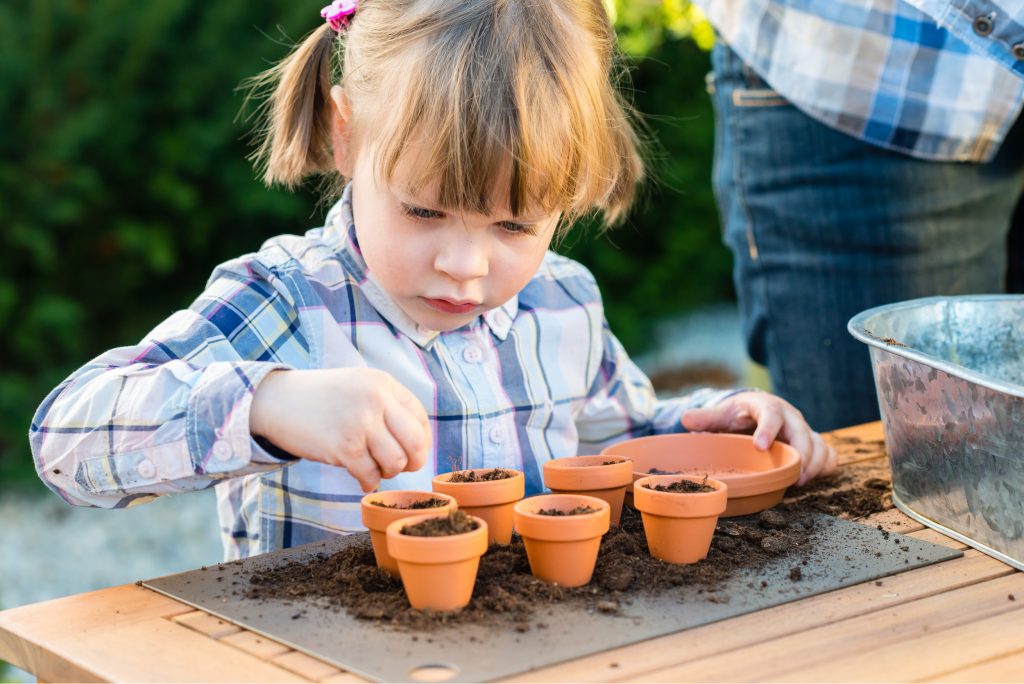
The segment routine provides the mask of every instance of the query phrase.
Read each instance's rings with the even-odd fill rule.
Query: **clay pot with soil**
[[[552,494],[531,497],[518,502],[514,505],[515,526],[524,543],[532,574],[540,579],[567,587],[579,587],[591,581],[602,537],[610,528],[610,506],[605,500],[595,497],[572,494]]]
[[[453,510],[447,515],[420,515],[393,521],[386,530],[388,551],[397,562],[403,586],[411,607],[421,610],[450,611],[465,607],[471,599],[481,557],[488,549],[488,525],[483,519],[471,516],[460,510]]]
[[[641,512],[646,539],[651,555],[667,562],[684,564],[695,563],[707,557],[718,518],[727,509],[728,487],[719,480],[677,475],[658,475],[641,478],[634,483],[634,506]]]
[[[445,515],[459,507],[456,500],[449,495],[422,491],[396,490],[375,492],[365,495],[361,501],[362,522],[369,530],[377,566],[395,575],[399,572],[397,564],[387,551],[386,528],[396,520],[430,513],[436,515]]]
[[[525,478],[523,472],[515,470],[486,468],[454,471],[433,477],[432,484],[433,491],[454,497],[460,509],[471,515],[478,516],[487,522],[491,542],[506,545],[510,543],[513,528],[512,505],[524,497],[525,491]]]
[[[632,484],[632,462],[624,458],[604,456],[578,456],[550,460],[543,464],[543,476],[545,485],[555,494],[574,494],[597,497],[606,501],[610,507],[610,524],[616,527],[619,523],[626,487]]]

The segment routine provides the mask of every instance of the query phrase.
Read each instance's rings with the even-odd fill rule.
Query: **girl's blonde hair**
[[[387,183],[392,182],[397,165],[414,141],[417,146],[416,166],[407,189],[415,193],[426,187],[436,188],[437,208],[487,213],[496,183],[508,183],[508,207],[515,216],[537,208],[564,213],[563,227],[582,214],[600,210],[608,225],[621,221],[632,202],[644,173],[634,112],[618,91],[623,72],[612,27],[602,0],[362,0],[347,32],[337,35],[326,24],[311,33],[289,56],[250,83],[257,90],[274,88],[265,105],[261,141],[253,158],[262,166],[264,182],[295,186],[308,174],[335,172],[330,147],[332,107],[330,89],[336,75],[352,108],[347,131],[355,154],[373,148],[376,172]]]

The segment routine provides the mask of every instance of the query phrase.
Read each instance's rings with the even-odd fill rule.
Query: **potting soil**
[[[149,581],[143,584],[361,675],[380,680],[410,680],[421,666],[449,667],[450,681],[490,680],[764,608],[961,555],[958,551],[832,517],[821,511],[850,505],[861,515],[886,508],[887,491],[873,482],[870,466],[851,469],[796,491],[781,506],[758,515],[720,520],[708,558],[694,565],[671,565],[648,555],[640,515],[626,508],[620,525],[604,536],[592,583],[574,590],[547,584],[531,576],[522,542],[515,536],[510,546],[493,546],[482,558],[471,604],[457,613],[433,613],[409,609],[400,581],[377,568],[367,535],[353,535]]]

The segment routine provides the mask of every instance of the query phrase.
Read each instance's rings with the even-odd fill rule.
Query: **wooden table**
[[[893,508],[858,521],[965,551],[963,557],[620,648],[528,673],[518,681],[1024,681],[1024,574],[917,523]],[[0,658],[37,675],[41,681],[290,681],[349,682],[363,679],[137,585],[125,585],[0,611]],[[888,477],[880,422],[834,432],[828,437],[838,449],[844,470]]]

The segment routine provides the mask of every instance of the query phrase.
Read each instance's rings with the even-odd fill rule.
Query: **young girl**
[[[334,172],[348,182],[322,228],[269,240],[260,251],[221,265],[190,309],[173,314],[136,346],[110,350],[76,372],[45,399],[32,422],[31,443],[38,472],[47,485],[71,504],[121,508],[161,495],[216,486],[226,558],[232,559],[361,529],[359,499],[375,487],[429,490],[432,476],[456,467],[507,467],[525,470],[528,495],[542,491],[541,464],[548,459],[597,451],[610,442],[641,435],[684,430],[751,431],[760,449],[779,437],[803,455],[802,481],[835,468],[835,455],[789,404],[767,393],[706,391],[662,402],[605,325],[598,286],[585,268],[547,249],[581,215],[598,210],[610,224],[626,213],[643,170],[627,107],[614,89],[615,37],[601,0],[362,0],[338,0],[322,11],[327,21],[260,81],[275,84],[261,156],[267,181],[294,185],[309,173]]]

